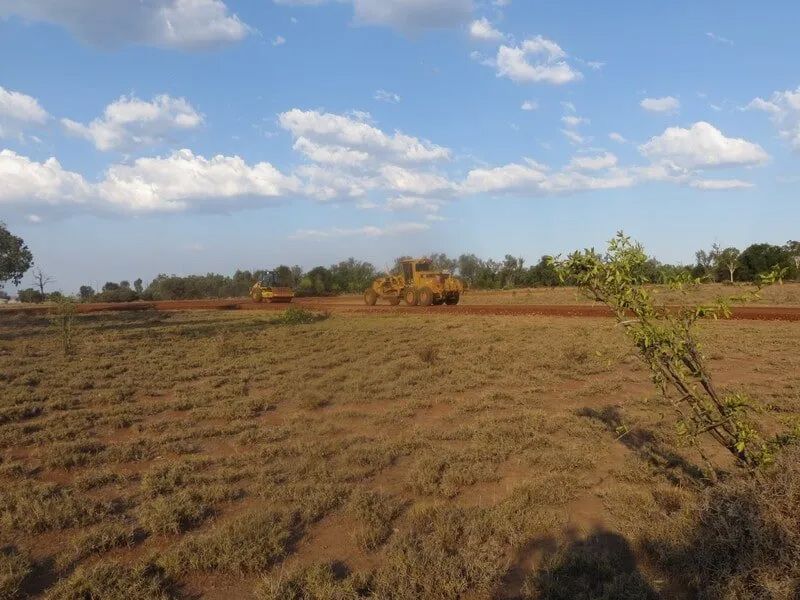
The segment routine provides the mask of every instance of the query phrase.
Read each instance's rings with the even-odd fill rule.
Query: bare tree
[[[40,293],[44,296],[45,294],[45,287],[56,280],[52,277],[45,274],[40,268],[34,269],[33,277],[35,285],[39,288]]]

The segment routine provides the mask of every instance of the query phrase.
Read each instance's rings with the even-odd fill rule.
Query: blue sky
[[[353,255],[383,266],[400,254],[473,252],[498,259],[508,252],[535,261],[542,254],[601,244],[622,227],[662,260],[691,262],[695,250],[715,242],[743,247],[758,240],[779,243],[800,237],[800,36],[796,35],[800,6],[793,2],[643,2],[412,0],[147,0],[142,2],[75,0],[0,0],[0,218],[29,243],[38,265],[68,291],[109,280],[272,266],[279,264],[327,265]]]

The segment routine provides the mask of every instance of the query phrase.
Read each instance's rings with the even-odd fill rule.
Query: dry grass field
[[[534,288],[511,290],[471,290],[461,299],[464,304],[545,304],[549,305],[568,304],[579,304],[592,302],[575,287],[540,287]],[[714,283],[690,287],[682,292],[671,290],[664,286],[652,286],[652,290],[656,298],[668,304],[691,304],[710,301],[718,297],[739,296],[757,289],[753,286],[745,284],[727,285]],[[800,283],[788,282],[781,285],[770,286],[762,290],[757,305],[778,306],[800,306]]]
[[[783,467],[756,484],[731,478],[709,488],[695,452],[677,445],[673,418],[613,320],[528,317],[337,315],[311,324],[284,324],[271,313],[218,312],[97,314],[77,317],[74,355],[63,357],[57,331],[45,316],[0,317],[0,598],[26,597],[122,599],[195,598],[283,600],[553,598],[800,598],[797,572],[800,488],[782,485]],[[785,423],[800,415],[800,322],[715,322],[701,326],[703,346],[720,388],[745,389],[763,406],[769,423]],[[763,513],[753,497],[773,488],[771,513]],[[715,455],[720,468],[732,470],[723,455]]]

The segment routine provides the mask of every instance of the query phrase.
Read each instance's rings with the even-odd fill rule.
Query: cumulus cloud
[[[13,136],[19,134],[26,128],[33,125],[42,125],[49,119],[49,115],[41,106],[36,98],[17,91],[8,90],[0,85],[0,138]]]
[[[332,228],[323,230],[315,229],[300,229],[288,237],[292,239],[303,240],[324,240],[333,238],[352,237],[368,237],[373,238],[402,235],[420,232],[430,229],[430,225],[423,223],[408,222],[404,223],[391,224],[383,227],[373,226],[367,226],[355,228]]]
[[[722,191],[744,189],[748,189],[754,187],[752,183],[737,179],[698,179],[690,182],[691,187],[702,190],[711,191]]]
[[[608,135],[609,139],[615,142],[620,143],[626,143],[627,141],[625,137],[620,134],[616,132],[613,132]]]
[[[362,119],[329,113],[293,109],[279,115],[279,124],[298,138],[304,138],[311,141],[317,147],[322,146],[352,152],[362,152],[373,158],[405,163],[420,163],[450,159],[450,149],[401,133],[387,134]]]
[[[607,169],[617,165],[618,159],[613,153],[607,152],[594,156],[582,156],[573,158],[570,163],[569,167],[578,170],[586,170],[593,171]]]
[[[483,18],[472,21],[469,28],[469,33],[471,38],[477,41],[496,42],[503,40],[506,36],[497,29],[489,22],[487,18],[483,17]]]
[[[391,211],[417,210],[429,213],[437,213],[440,209],[440,203],[436,200],[424,197],[412,196],[398,196],[389,199],[386,203],[386,208]]]
[[[526,159],[524,163],[513,163],[493,168],[474,169],[469,172],[462,186],[462,191],[473,194],[480,193],[530,195],[540,196],[558,194],[567,194],[591,190],[631,187],[636,181],[634,177],[625,171],[610,169],[604,174],[590,175],[571,168],[553,172],[547,167],[531,159]],[[597,170],[604,168],[596,164]]]
[[[87,125],[68,119],[62,119],[62,124],[70,134],[82,137],[90,141],[101,151],[116,150],[155,145],[161,143],[175,132],[197,128],[203,123],[203,117],[184,98],[173,98],[167,95],[159,95],[149,102],[133,97],[122,97],[105,108],[103,116],[95,119]]]
[[[194,154],[188,150],[180,150],[167,157],[141,158],[129,165],[114,165],[109,168],[100,182],[90,184],[79,174],[64,170],[55,157],[40,163],[6,149],[0,153],[0,178],[5,183],[0,189],[0,205],[26,209],[38,206],[71,208],[82,207],[99,211],[113,211],[130,213],[177,212],[192,210],[221,210],[238,207],[237,203],[267,198],[275,198],[300,191],[300,183],[295,177],[284,175],[271,165],[263,162],[249,165],[238,156],[215,156],[209,159]]]
[[[663,113],[674,113],[679,109],[680,105],[679,100],[671,96],[656,98],[645,98],[640,102],[640,106],[644,109],[650,112]]]
[[[661,162],[673,165],[678,168],[692,170],[699,169],[757,165],[764,163],[770,158],[760,145],[740,138],[729,138],[716,128],[707,122],[697,122],[689,128],[671,127],[665,130],[663,134],[654,137],[639,147],[640,153],[656,162]]]
[[[10,150],[1,150],[0,155],[0,180],[3,184],[0,188],[0,206],[28,209],[34,206],[80,205],[91,201],[93,193],[92,186],[79,174],[65,170],[55,158],[50,158],[42,163],[33,161]]]
[[[506,77],[517,83],[547,83],[555,85],[561,85],[581,79],[583,75],[571,67],[566,61],[567,55],[558,44],[541,36],[537,36],[526,40],[517,46],[500,45],[494,64],[498,77]]]
[[[208,159],[184,149],[164,158],[140,158],[130,165],[115,165],[108,170],[104,179],[97,187],[100,197],[112,205],[134,212],[177,212],[189,209],[200,209],[209,203],[215,208],[224,207],[229,201],[236,200],[274,198],[299,191],[300,185],[296,178],[285,176],[269,163],[264,162],[248,165],[241,157],[218,155]]]
[[[130,43],[186,50],[200,49],[238,41],[247,36],[251,29],[232,13],[222,0],[152,0],[142,1],[120,0],[105,0],[101,2],[90,0],[3,0],[0,4],[0,17],[17,16],[32,21],[46,22],[64,27],[78,38],[95,45],[111,47],[126,43]]]
[[[767,100],[760,98],[756,98],[748,105],[748,109],[764,111],[769,114],[781,137],[787,141],[793,150],[800,152],[800,86],[795,90],[777,91]]]
[[[521,106],[521,110],[528,111],[534,111],[538,109],[539,107],[538,103],[535,101],[527,100],[523,102]]]

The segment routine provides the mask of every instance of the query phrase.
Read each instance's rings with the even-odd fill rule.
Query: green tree
[[[729,316],[730,312],[726,302],[720,299],[712,304],[686,308],[675,311],[657,302],[646,286],[649,282],[643,275],[642,267],[648,259],[641,246],[620,232],[610,242],[606,253],[601,255],[592,249],[573,253],[565,260],[555,262],[562,278],[572,278],[591,298],[608,306],[638,351],[640,357],[650,369],[653,380],[673,407],[678,418],[678,431],[700,450],[697,439],[700,435],[708,435],[730,452],[742,466],[750,468],[770,462],[776,449],[793,438],[793,434],[768,439],[754,419],[753,401],[741,392],[720,393],[715,386],[695,337],[694,327],[698,320],[708,317]],[[774,280],[774,273],[761,279],[764,284]],[[677,281],[676,288],[689,281]]]
[[[474,254],[461,254],[457,260],[458,275],[467,282],[470,287],[475,287],[481,269],[484,262]]]
[[[29,270],[33,263],[33,258],[32,254],[22,239],[11,234],[4,223],[0,221],[0,288],[6,281],[11,281],[13,285],[18,285],[22,279],[24,274]]]
[[[756,281],[760,274],[770,272],[776,267],[780,269],[789,269],[793,275],[794,271],[794,262],[790,255],[789,251],[784,247],[763,243],[751,245],[743,251],[739,257],[739,276],[741,280],[750,281]]]
[[[367,262],[359,261],[352,257],[331,267],[334,291],[348,293],[362,293],[372,282],[376,275],[375,267],[371,263]]]
[[[26,288],[18,292],[18,298],[20,302],[25,303],[40,303],[45,300],[45,296],[38,290],[31,288]]]
[[[729,247],[717,252],[715,259],[718,272],[718,280],[722,278],[719,276],[719,272],[724,270],[723,276],[726,273],[729,278],[730,283],[734,283],[734,276],[735,272],[739,267],[739,258],[741,254],[737,248],[733,247]]]
[[[784,246],[793,262],[795,267],[795,276],[800,278],[800,241],[793,240],[789,240]]]
[[[143,281],[141,278],[137,278],[134,282],[134,289],[137,294],[137,295],[141,295],[143,292]]]
[[[453,273],[457,269],[458,263],[457,259],[451,259],[444,253],[434,253],[428,256],[428,257],[432,262],[434,269],[440,271],[445,271]]]
[[[285,265],[279,265],[275,270],[276,278],[278,286],[287,287],[294,287],[294,277],[293,272],[291,268]]]
[[[93,299],[95,295],[95,291],[92,287],[87,285],[84,285],[79,287],[79,297],[82,302],[89,302]]]

